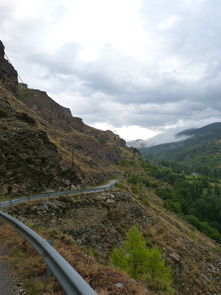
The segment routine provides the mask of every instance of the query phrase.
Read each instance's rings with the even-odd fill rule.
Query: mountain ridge
[[[197,172],[208,175],[208,173],[212,175],[212,170],[221,175],[220,167],[221,161],[220,162],[221,148],[220,142],[221,136],[221,122],[216,122],[197,129],[191,130],[185,130],[177,134],[181,136],[185,135],[189,137],[181,141],[168,143],[154,146],[147,148],[141,148],[140,150],[144,157],[149,160],[160,163],[164,161],[176,162],[182,164],[191,170]],[[206,171],[209,169],[211,171]]]

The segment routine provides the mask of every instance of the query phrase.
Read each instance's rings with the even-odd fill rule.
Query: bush
[[[115,187],[119,189],[125,189],[125,187],[123,183],[119,182],[115,184]]]
[[[216,242],[221,243],[221,235],[216,229],[212,227],[205,221],[200,221],[196,216],[190,215],[186,215],[185,217],[188,222],[193,225],[200,231],[216,241]]]
[[[0,110],[0,117],[7,117],[8,115],[8,114],[5,110],[1,109]]]
[[[172,272],[171,267],[166,265],[163,259],[162,254],[156,246],[151,249],[147,249],[145,241],[142,235],[136,226],[132,226],[127,234],[127,238],[124,242],[122,247],[117,249],[115,248],[112,253],[110,259],[111,263],[119,270],[127,272],[129,276],[137,280],[143,281],[150,287],[158,291],[163,291],[165,292],[160,294],[175,294],[175,291],[172,287]]]
[[[173,211],[178,214],[181,213],[182,213],[182,209],[180,203],[178,201],[174,200],[166,200],[164,203],[164,207],[167,209],[169,209]]]
[[[133,174],[128,174],[127,179],[128,183],[129,183],[133,185],[137,185],[138,184],[143,185],[147,187],[151,186],[150,185],[150,184],[147,178],[143,177],[144,176],[140,176]]]

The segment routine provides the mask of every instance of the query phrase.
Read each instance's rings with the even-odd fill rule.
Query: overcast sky
[[[165,131],[174,131],[191,127],[198,127],[220,120],[221,108],[221,0],[82,0],[0,0],[0,38],[6,46],[6,52],[25,83],[30,87],[45,90],[57,102],[71,109],[73,115],[81,117],[85,123],[103,129],[111,129],[126,139],[148,138]]]

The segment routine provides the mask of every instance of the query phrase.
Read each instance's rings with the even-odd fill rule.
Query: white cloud
[[[219,35],[221,23],[220,17],[221,9],[219,1],[185,0],[178,1],[172,0],[81,0],[32,0],[0,0],[0,36],[6,47],[7,52],[24,81],[33,87],[45,90],[60,103],[71,108],[73,115],[82,117],[86,123],[96,126],[108,126],[126,138],[136,137],[144,138],[168,128],[177,128],[202,123],[209,123],[213,120],[220,120],[221,110],[221,60]]]
[[[103,130],[112,130],[128,141],[137,138],[139,139],[144,137],[144,135],[146,139],[150,138],[160,133],[159,131],[154,131],[150,129],[134,125],[127,126],[123,126],[119,128],[116,128],[112,125],[105,122],[99,122],[101,123],[96,123],[92,125],[94,127]]]
[[[179,19],[178,18],[177,16],[170,16],[170,17],[163,21],[159,24],[158,28],[163,31],[166,30],[167,30],[173,27]]]

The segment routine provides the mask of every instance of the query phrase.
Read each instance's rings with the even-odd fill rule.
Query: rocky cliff
[[[48,96],[46,92],[34,89],[29,89],[25,84],[20,84],[18,90],[18,99],[23,102],[26,106],[46,122],[45,129],[50,139],[57,147],[65,163],[70,166],[78,166],[84,173],[84,183],[99,183],[110,177],[114,174],[119,172],[116,166],[114,166],[122,157],[126,148],[125,141],[111,131],[102,131],[91,127],[85,124],[81,118],[73,117],[70,110],[60,105]]]
[[[78,186],[82,186],[100,183],[110,178],[113,174],[120,173],[115,164],[121,159],[125,150],[125,142],[116,135],[110,131],[103,131],[90,127],[83,123],[82,119],[72,116],[70,110],[58,104],[49,97],[46,92],[38,90],[30,89],[24,84],[18,84],[17,73],[13,67],[5,58],[4,45],[0,41],[0,161],[0,195],[7,195],[26,194],[48,190],[67,189]]]
[[[71,178],[74,185],[80,183],[80,169],[77,173],[62,164],[62,159],[58,152],[56,145],[51,142],[46,132],[41,127],[41,123],[20,103],[4,88],[0,86],[0,195],[11,195],[26,194],[39,191],[59,189],[68,185]]]
[[[9,62],[9,61],[5,59],[5,48],[2,42],[0,40],[0,83],[4,85],[5,88],[9,90],[14,94],[16,94],[17,90],[18,81],[17,76],[17,72],[14,68]]]

